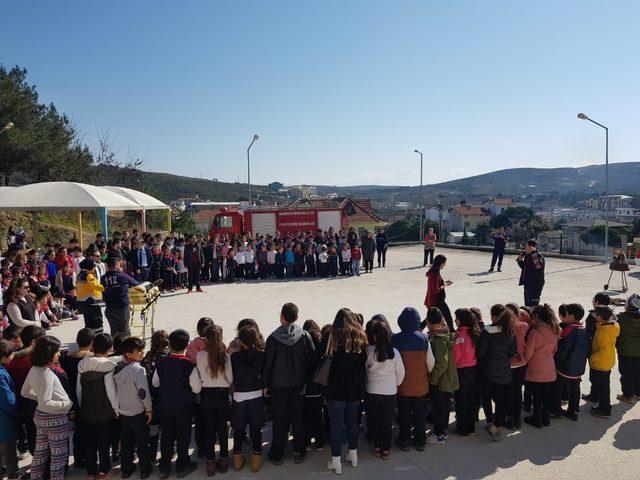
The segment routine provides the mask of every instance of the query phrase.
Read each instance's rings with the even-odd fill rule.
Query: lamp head
[[[259,139],[259,136],[256,134],[254,134],[253,139],[253,141],[255,141]]]
[[[8,130],[14,128],[14,126],[15,126],[13,122],[9,122],[4,126],[3,130]]]
[[[414,149],[414,153],[421,153],[416,149]]]
[[[579,113],[577,116],[577,118],[584,120],[589,120],[589,118],[586,114],[582,113]]]

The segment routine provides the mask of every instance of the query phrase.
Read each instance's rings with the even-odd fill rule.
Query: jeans
[[[121,469],[123,474],[132,474],[134,470],[133,456],[134,458],[134,447],[137,452],[139,462],[138,464],[140,473],[149,473],[151,470],[151,463],[149,444],[149,429],[145,412],[134,416],[120,415],[121,425]]]
[[[542,291],[542,287],[536,287],[524,285],[524,300],[525,306],[533,307],[539,305]]]
[[[560,413],[561,411],[562,392],[565,387],[568,389],[569,399],[568,412],[577,415],[579,412],[580,388],[581,378],[571,379],[558,374],[554,387],[553,410],[552,408],[553,413]]]
[[[346,428],[346,430],[349,450],[356,450],[358,445],[358,410],[360,406],[360,401],[346,401],[328,400],[327,406],[330,423],[330,435],[331,453],[333,457],[341,456],[343,437]]]
[[[320,448],[324,445],[326,436],[325,425],[325,418],[323,410],[323,396],[317,396],[315,397],[305,397],[305,424],[306,436],[305,440],[308,447],[311,443],[311,439],[315,439],[315,444],[316,448]]]
[[[427,262],[428,258],[429,260],[429,264],[433,264],[433,261],[435,249],[433,248],[425,248],[424,251],[424,257],[423,266],[426,266]]]
[[[277,461],[282,460],[284,453],[284,449],[287,444],[290,425],[293,435],[293,451],[304,455],[305,451],[305,430],[304,407],[304,396],[301,395],[302,387],[292,387],[290,388],[270,388],[271,407],[273,419],[273,427],[272,443],[269,455],[270,458]]]
[[[476,366],[458,368],[459,389],[455,393],[456,428],[458,433],[463,435],[467,435],[475,432],[475,414],[473,406],[476,387]]]
[[[535,420],[545,423],[549,421],[551,412],[553,407],[553,394],[554,382],[528,382],[532,391],[533,399],[533,411],[532,415]]]
[[[262,434],[261,429],[264,423],[264,406],[263,397],[239,402],[233,402],[232,411],[233,443],[233,453],[242,453],[243,444],[246,438],[246,428],[248,424],[252,443],[252,452],[255,454],[261,454],[262,450]]]
[[[523,400],[523,393],[524,377],[526,370],[526,365],[511,369],[512,375],[512,381],[510,385],[510,391],[507,398],[507,415],[513,420],[520,419]]]
[[[217,440],[220,446],[220,457],[225,459],[228,455],[228,432],[227,423],[229,404],[229,392],[228,388],[203,388],[201,392],[201,406],[202,416],[205,426],[205,449],[207,460],[215,460],[215,445]]]
[[[605,414],[611,414],[610,392],[610,371],[599,371],[601,370],[590,369],[589,375],[592,385],[592,389],[599,404],[599,407]]]
[[[386,264],[386,249],[382,249],[384,250],[377,250],[377,259],[378,267],[383,266],[383,268]]]
[[[108,473],[111,469],[110,445],[113,433],[114,423],[111,419],[110,421],[95,423],[86,422],[87,434],[85,438],[86,452],[86,465],[87,475],[96,475],[99,473]]]
[[[7,476],[12,476],[18,472],[17,446],[17,437],[16,437],[0,444],[0,470],[3,466],[6,471]]]
[[[169,471],[171,467],[171,462],[174,451],[174,443],[176,446],[177,457],[176,464],[176,469],[179,473],[191,462],[188,449],[191,438],[192,413],[193,409],[192,405],[188,405],[181,407],[160,407],[161,449],[161,457],[159,467],[160,471]]]
[[[373,255],[371,256],[366,256],[364,259],[364,263],[365,271],[367,272],[371,272],[373,269]]]
[[[497,266],[500,271],[503,261],[503,259],[505,251],[504,249],[500,249],[494,248],[492,255],[491,266],[492,270],[495,266],[497,260]]]
[[[394,411],[396,403],[396,395],[388,395],[368,394],[366,401],[366,408],[368,431],[369,437],[373,442],[375,448],[379,448],[383,450],[389,450],[391,447],[393,422],[394,418]]]
[[[360,273],[360,260],[352,260],[352,271],[353,275],[359,275]]]
[[[399,431],[397,439],[397,443],[406,444],[411,442],[422,445],[426,443],[426,424],[425,417],[426,413],[425,402],[425,396],[411,397],[397,396]]]
[[[130,337],[130,329],[129,325],[130,317],[130,311],[129,306],[119,306],[107,305],[105,308],[105,315],[109,323],[111,336],[114,336],[121,332]]]
[[[622,392],[625,397],[640,396],[640,357],[631,357],[619,355],[618,354],[620,378]]]
[[[499,385],[491,381],[485,379],[482,386],[482,405],[485,415],[487,424],[493,424],[497,427],[504,426],[508,392],[509,385]],[[492,407],[492,400],[495,405],[495,412]]]

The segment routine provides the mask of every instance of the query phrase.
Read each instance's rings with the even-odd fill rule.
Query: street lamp
[[[0,131],[0,133],[3,133],[4,131],[12,129],[15,125],[11,122],[8,122]]]
[[[423,205],[422,207],[423,199],[423,153],[416,149],[414,149],[414,153],[420,154],[420,179],[419,202],[420,214],[419,237],[419,241],[423,241],[423,230],[424,226],[423,221]]]
[[[247,149],[247,157],[248,179],[248,194],[249,206],[251,206],[252,197],[251,194],[251,189],[250,168],[250,150],[255,141],[258,140],[259,136],[255,133],[250,144]]]
[[[609,256],[608,241],[608,230],[609,208],[609,204],[608,191],[609,191],[608,182],[608,128],[590,118],[584,113],[578,113],[577,118],[582,120],[586,120],[604,129],[605,131],[605,256]]]

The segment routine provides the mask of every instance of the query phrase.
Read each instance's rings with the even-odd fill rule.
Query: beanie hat
[[[90,270],[90,271],[94,270],[95,266],[95,261],[89,258],[85,258],[79,263],[79,267],[83,270]]]
[[[632,294],[628,299],[626,305],[626,311],[628,312],[635,313],[640,312],[640,296],[637,294]]]

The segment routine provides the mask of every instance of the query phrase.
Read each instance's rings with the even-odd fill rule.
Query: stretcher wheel
[[[604,288],[605,291],[608,290],[609,286],[610,285],[606,284],[605,283]]]

